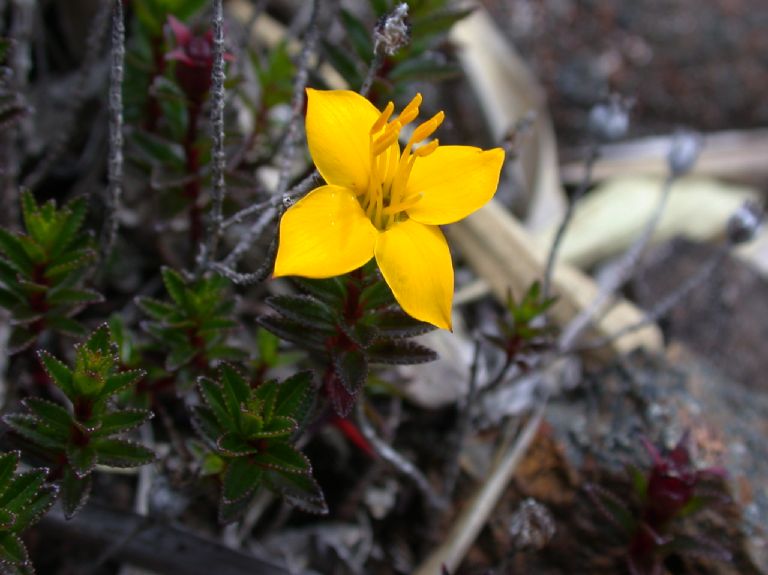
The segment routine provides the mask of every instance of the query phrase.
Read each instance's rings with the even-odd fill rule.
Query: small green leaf
[[[134,370],[124,371],[107,377],[104,386],[101,391],[100,396],[103,398],[107,398],[135,384],[146,376],[146,372],[140,369]]]
[[[20,459],[20,454],[17,450],[0,454],[0,495],[1,495],[18,466]]]
[[[84,446],[69,446],[67,450],[67,457],[69,464],[76,475],[81,479],[92,472],[96,464],[97,458],[97,454],[94,448],[89,444]]]
[[[189,303],[186,292],[187,288],[184,278],[177,272],[171,268],[166,267],[162,269],[162,274],[163,282],[168,293],[177,305],[183,308],[188,309]]]
[[[217,440],[217,448],[231,456],[240,456],[252,454],[258,452],[258,448],[252,445],[236,433],[226,433]]]
[[[93,290],[68,288],[70,289],[53,289],[48,292],[47,300],[50,305],[81,304],[86,304],[102,302],[104,298],[101,294]]]
[[[300,423],[307,414],[313,402],[314,397],[312,393],[312,373],[305,371],[294,375],[278,385],[278,392],[277,399],[274,410],[275,415],[281,416],[290,417]]]
[[[321,279],[293,278],[294,282],[304,291],[324,302],[330,304],[332,308],[337,308],[340,303],[346,298],[346,287],[340,278],[334,277],[335,278]]]
[[[251,494],[255,488],[259,485],[264,474],[264,470],[256,464],[248,457],[239,457],[230,461],[226,470],[223,481],[222,497],[225,502],[229,503],[241,500]]]
[[[6,509],[0,509],[0,532],[5,531],[9,531],[13,527],[16,522],[16,515],[12,512]]]
[[[296,474],[277,471],[268,471],[265,478],[270,487],[282,495],[287,502],[307,512],[325,516],[329,511],[322,490],[311,474]]]
[[[252,459],[259,464],[267,468],[280,471],[299,474],[311,472],[311,467],[307,458],[290,444],[282,442],[270,442],[267,451],[252,455]]]
[[[199,435],[206,440],[211,448],[217,448],[217,442],[226,432],[214,415],[212,410],[206,407],[200,406],[193,406],[192,411],[192,423]]]
[[[410,341],[393,340],[375,343],[365,351],[370,362],[375,363],[406,365],[425,363],[438,359],[438,355],[433,351],[423,346]]]
[[[271,367],[276,364],[278,356],[279,344],[279,340],[276,336],[265,329],[259,328],[256,333],[256,339],[259,358],[264,365]]]
[[[352,350],[346,350],[337,352],[333,357],[333,361],[334,369],[339,379],[350,395],[356,395],[360,389],[364,386],[368,376],[368,364],[363,350]]]
[[[139,427],[154,416],[150,410],[134,409],[126,409],[105,414],[100,419],[100,427],[91,435],[95,438],[102,438],[117,434],[126,432]]]
[[[68,398],[73,399],[76,395],[73,383],[73,375],[70,369],[63,363],[45,351],[39,351],[38,356],[46,372],[56,386],[60,388]]]
[[[268,298],[265,302],[282,315],[289,319],[309,327],[314,327],[320,329],[330,329],[334,327],[336,322],[332,311],[326,305],[310,296],[302,295],[281,295]]]
[[[14,531],[21,532],[25,530],[31,525],[35,523],[52,507],[56,500],[58,495],[58,487],[54,485],[44,485],[26,505],[16,513],[16,523],[14,526]]]
[[[40,419],[43,424],[60,433],[65,434],[68,432],[73,421],[71,415],[64,407],[49,401],[40,398],[30,397],[23,400],[22,404],[37,417]]]
[[[61,491],[62,505],[67,518],[73,517],[86,502],[90,493],[92,482],[92,475],[88,475],[83,478],[78,478],[71,469],[66,469],[60,485]]]
[[[0,534],[0,566],[5,567],[11,566],[15,568],[14,571],[7,571],[11,574],[19,573],[16,569],[29,564],[29,558],[25,547],[21,539],[14,533],[5,532]],[[4,574],[7,570],[3,569]]]
[[[222,428],[235,430],[235,422],[229,412],[221,389],[217,384],[210,380],[205,378],[200,378],[198,386],[201,394],[208,407],[210,407],[217,421]]]
[[[387,339],[394,338],[405,338],[417,336],[435,330],[434,326],[425,322],[419,321],[400,311],[385,311],[374,314],[372,319],[377,330],[380,336]]]
[[[56,451],[63,449],[67,442],[67,436],[62,437],[55,431],[46,426],[40,425],[39,419],[33,416],[21,414],[10,414],[3,417],[3,421],[17,434],[37,445],[44,448]]]
[[[297,322],[278,316],[261,316],[256,320],[260,325],[282,339],[296,344],[305,349],[324,353],[326,337],[331,337],[332,333],[325,333],[321,330],[315,329],[309,330],[303,325]]]
[[[42,468],[25,472],[14,476],[10,484],[0,496],[0,507],[18,514],[35,498],[44,484],[48,470]]]
[[[135,301],[138,306],[148,315],[159,321],[171,316],[175,313],[175,307],[168,303],[148,297],[137,297]]]
[[[0,252],[4,253],[10,262],[18,269],[27,275],[31,274],[34,267],[34,262],[32,261],[24,248],[24,245],[20,239],[3,228],[0,228]]]
[[[136,467],[151,463],[155,460],[156,456],[152,450],[138,443],[121,439],[99,439],[93,441],[93,447],[97,453],[98,463],[109,467],[128,468]]]

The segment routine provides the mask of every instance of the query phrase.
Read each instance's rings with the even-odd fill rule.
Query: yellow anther
[[[399,121],[403,126],[411,122],[418,116],[419,112],[419,107],[422,101],[422,97],[420,93],[417,93],[408,105],[402,111],[399,116]]]
[[[392,114],[394,110],[394,103],[390,101],[380,115],[373,125],[370,130],[370,134],[373,135],[383,128],[388,121]]]
[[[445,117],[444,112],[440,111],[431,118],[417,126],[412,135],[409,141],[413,144],[419,143],[429,137],[442,123]]]
[[[423,146],[413,151],[413,155],[419,157],[423,157],[427,156],[433,152],[437,149],[439,145],[439,139],[435,139]]]
[[[399,121],[395,121],[387,126],[383,134],[372,142],[372,153],[374,157],[377,156],[389,148],[392,144],[396,142],[398,138],[401,126]]]

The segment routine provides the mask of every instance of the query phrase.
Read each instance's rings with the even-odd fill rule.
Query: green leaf
[[[98,463],[109,467],[126,468],[136,467],[151,463],[156,459],[154,452],[148,448],[136,442],[120,439],[99,439],[93,441],[93,446],[97,453]]]
[[[410,341],[395,340],[391,341],[378,342],[369,347],[366,352],[369,361],[373,363],[408,365],[430,362],[438,359],[437,353],[423,346]]]
[[[47,325],[49,328],[68,335],[79,337],[86,335],[87,331],[84,326],[77,321],[66,317],[60,317],[50,316],[45,319]]]
[[[102,438],[117,434],[126,432],[139,427],[154,416],[150,410],[134,409],[126,409],[105,414],[100,419],[100,427],[91,435],[95,438]]]
[[[21,566],[25,566],[29,564],[29,559],[26,548],[19,536],[13,533],[5,532],[0,534],[0,566],[12,566],[17,568]],[[19,571],[7,571],[3,569],[4,573],[16,573]]]
[[[251,392],[250,388],[241,375],[231,366],[227,364],[222,364],[220,371],[222,395],[229,415],[234,422],[238,421],[241,410],[241,406],[249,399]]]
[[[304,325],[320,329],[332,329],[336,323],[333,313],[326,305],[310,296],[302,295],[280,295],[267,298],[266,303],[271,307],[284,316],[289,319]]]
[[[234,430],[236,426],[234,419],[230,416],[222,390],[216,383],[206,378],[200,378],[198,385],[201,395],[210,409],[221,427],[228,430]]]
[[[265,329],[259,328],[256,333],[256,340],[258,351],[258,355],[261,362],[268,367],[273,367],[277,362],[279,346],[279,340],[276,336]]]
[[[290,444],[282,442],[269,442],[267,451],[255,454],[251,456],[254,461],[267,468],[280,471],[287,473],[301,474],[311,472],[311,467],[307,458]]]
[[[357,62],[344,50],[330,42],[322,42],[323,49],[331,65],[339,72],[349,85],[354,86],[359,86],[362,82],[362,74],[358,67]]]
[[[138,306],[148,315],[159,321],[171,316],[175,313],[175,307],[168,303],[148,297],[137,297],[135,301]]]
[[[322,490],[311,474],[296,474],[277,471],[268,471],[265,478],[270,487],[282,495],[287,502],[307,512],[325,516],[329,511]]]
[[[256,446],[252,445],[237,433],[229,432],[220,437],[217,442],[217,448],[222,451],[231,456],[240,456],[249,455],[258,452],[258,448]]]
[[[259,484],[265,471],[247,457],[239,457],[230,461],[227,467],[223,480],[222,499],[228,503],[238,501],[250,495]]]
[[[417,320],[406,314],[400,311],[385,311],[374,314],[372,318],[379,335],[383,338],[409,338],[427,333],[436,329],[430,324]]]
[[[0,532],[5,531],[9,531],[13,527],[17,520],[16,515],[12,512],[6,509],[0,509]]]
[[[129,387],[134,385],[144,377],[146,376],[146,372],[141,369],[136,369],[117,373],[107,377],[103,388],[100,394],[101,398],[107,398]]]
[[[168,293],[177,305],[185,309],[190,309],[189,301],[187,295],[187,286],[183,277],[177,272],[171,268],[165,267],[162,270],[162,274],[163,282]]]
[[[37,495],[40,490],[45,483],[47,473],[47,469],[35,469],[14,476],[10,484],[0,496],[0,507],[17,514],[23,510]]]
[[[382,280],[378,280],[364,289],[361,294],[360,301],[362,306],[369,310],[389,306],[395,303],[394,297],[388,285]]]
[[[218,439],[226,433],[214,415],[211,409],[201,406],[193,406],[192,411],[192,422],[198,434],[205,440],[206,440],[211,448],[216,448]]]
[[[286,341],[292,342],[304,349],[320,352],[324,352],[326,338],[330,337],[332,333],[322,331],[317,329],[309,330],[300,323],[277,316],[261,316],[256,320],[261,326]]]
[[[368,364],[363,350],[344,350],[336,353],[333,357],[333,362],[334,370],[342,384],[350,395],[356,395],[360,389],[364,386],[368,376]]]
[[[34,262],[32,261],[24,248],[24,245],[20,239],[3,228],[0,228],[0,252],[4,253],[10,262],[25,275],[30,275],[34,267]]]
[[[328,304],[335,309],[346,298],[346,287],[340,278],[334,277],[335,278],[322,279],[292,278],[299,288],[320,300]]]
[[[42,399],[34,397],[30,397],[23,400],[22,404],[41,420],[43,424],[64,435],[69,431],[73,421],[72,417],[68,411],[63,407],[55,403]]]
[[[44,485],[23,508],[16,513],[16,522],[13,530],[17,532],[21,532],[27,529],[31,525],[35,523],[52,507],[56,500],[58,495],[58,487],[54,485]]]
[[[67,518],[73,517],[86,502],[90,493],[92,482],[92,475],[88,475],[83,478],[78,478],[71,469],[66,469],[60,484],[60,490],[63,509]]]
[[[64,289],[54,289],[48,291],[47,300],[49,304],[53,305],[76,304],[83,304],[98,303],[104,301],[103,295],[93,290],[72,288]]]
[[[70,465],[76,475],[81,478],[84,477],[92,472],[97,462],[97,454],[94,448],[90,445],[82,446],[69,446],[67,450],[67,458]]]
[[[67,442],[67,437],[62,437],[49,427],[40,425],[39,419],[33,416],[21,414],[10,414],[3,417],[3,421],[16,433],[24,438],[41,447],[56,451],[63,450]]]
[[[3,491],[7,487],[8,483],[18,466],[20,459],[20,454],[17,450],[0,454],[0,497]]]
[[[294,375],[278,385],[278,392],[274,410],[275,415],[279,416],[290,417],[300,423],[306,416],[314,400],[312,382],[313,377],[311,372],[305,371]]]

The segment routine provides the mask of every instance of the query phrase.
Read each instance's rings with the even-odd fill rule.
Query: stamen
[[[419,112],[419,107],[422,101],[422,97],[420,93],[417,93],[411,101],[403,110],[399,116],[399,120],[403,126],[411,122],[418,116]]]
[[[404,199],[397,205],[391,205],[383,209],[383,214],[390,215],[405,211],[417,204],[422,198],[422,194],[418,193],[408,197]]]
[[[442,123],[445,116],[444,112],[440,111],[431,118],[417,126],[410,139],[411,143],[415,144],[420,142],[431,136],[434,132]]]
[[[377,156],[389,148],[393,143],[397,141],[401,127],[402,127],[398,119],[390,124],[388,124],[383,134],[372,143],[372,152],[374,156]]]
[[[424,157],[429,155],[435,151],[439,146],[439,139],[435,139],[430,142],[413,151],[413,155],[419,157]]]
[[[394,110],[394,103],[390,101],[380,115],[371,128],[370,135],[374,135],[385,126],[392,114]]]

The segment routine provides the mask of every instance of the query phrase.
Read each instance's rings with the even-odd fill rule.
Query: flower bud
[[[410,41],[410,26],[407,21],[408,11],[408,5],[405,3],[401,3],[391,12],[380,19],[377,24],[374,31],[374,42],[376,51],[381,50],[388,55],[393,55],[401,48],[407,45]]]
[[[589,118],[589,130],[598,140],[605,141],[610,141],[620,139],[627,133],[629,126],[629,111],[631,107],[631,103],[614,94],[608,102],[595,105],[590,111]]]
[[[734,244],[739,244],[751,241],[762,223],[764,214],[763,209],[756,201],[748,200],[731,215],[728,221],[726,230],[728,240]]]
[[[671,147],[667,157],[669,169],[673,176],[679,177],[690,171],[697,160],[701,151],[703,143],[701,135],[697,133],[689,131],[679,131],[673,136]]]

